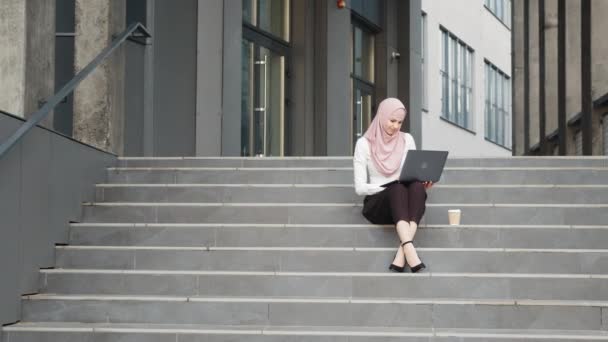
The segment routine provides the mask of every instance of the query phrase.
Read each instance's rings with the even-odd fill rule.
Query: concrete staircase
[[[556,158],[450,159],[441,182],[430,191],[426,215],[414,241],[428,269],[419,274],[397,274],[386,271],[398,244],[393,227],[369,225],[360,214],[362,199],[355,195],[352,185],[352,161],[348,158],[174,158],[150,159],[124,158],[118,168],[108,169],[108,183],[97,185],[97,202],[83,204],[83,222],[71,225],[70,245],[56,248],[56,269],[41,270],[40,294],[23,297],[23,322],[3,328],[2,342],[79,341],[165,342],[290,341],[552,341],[608,340],[608,158]],[[463,210],[462,226],[447,226],[447,208],[459,208]]]

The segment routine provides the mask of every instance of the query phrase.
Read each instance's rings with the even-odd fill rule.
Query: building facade
[[[448,150],[455,156],[511,156],[511,0],[480,0],[463,2],[444,0],[422,0],[423,21],[423,76],[424,91],[422,119],[424,148]]]
[[[153,35],[144,45],[129,41],[57,107],[44,124],[86,143],[125,156],[256,156],[351,155],[355,142],[373,118],[377,104],[386,97],[397,97],[405,103],[409,114],[404,128],[414,135],[419,148],[450,150],[453,156],[510,155],[510,147],[510,1],[468,1],[466,6],[453,1],[347,0],[186,0],[177,2],[158,0],[83,0],[29,1],[7,0],[0,5],[0,40],[11,48],[0,51],[0,74],[17,86],[0,95],[0,110],[27,117],[89,62],[129,24],[141,21]]]
[[[513,2],[513,56],[514,84],[513,88],[514,114],[514,154],[521,155],[608,155],[608,126],[605,122],[608,114],[608,45],[602,35],[608,30],[608,24],[604,18],[608,13],[608,2],[599,0],[568,1],[558,0],[518,0]]]

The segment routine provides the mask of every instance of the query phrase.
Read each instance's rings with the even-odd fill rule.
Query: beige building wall
[[[511,31],[484,6],[485,0],[468,0],[465,7],[460,1],[448,0],[422,0],[422,9],[426,14],[427,43],[426,60],[427,73],[428,111],[422,111],[422,128],[424,139],[422,149],[449,150],[452,157],[508,156],[513,153],[509,150],[485,139],[485,60],[489,61],[511,78]],[[441,99],[442,93],[440,72],[441,60],[441,34],[440,27],[444,27],[474,50],[472,66],[473,84],[471,127],[468,131],[441,119]]]

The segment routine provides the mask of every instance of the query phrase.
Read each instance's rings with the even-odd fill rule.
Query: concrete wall
[[[26,118],[38,109],[43,101],[54,94],[55,32],[55,2],[43,0],[3,0],[0,4],[0,77],[3,83],[3,88],[0,94],[0,108]],[[43,123],[50,126],[53,119],[51,113]]]
[[[20,0],[0,1],[0,46],[5,47],[12,47],[0,49],[0,75],[2,80],[8,85],[0,94],[0,108],[15,113],[20,116],[24,116],[25,108],[23,97],[25,90],[25,86],[26,30],[26,7],[24,2]]]
[[[20,319],[20,295],[38,292],[39,268],[54,267],[54,244],[68,242],[68,222],[79,221],[81,216],[81,202],[93,200],[95,183],[105,180],[105,167],[115,164],[115,156],[80,143],[45,129],[37,127],[31,131],[0,160],[0,236],[0,272],[4,275],[0,284],[0,324],[12,323]],[[0,113],[0,141],[4,141],[24,122],[20,119]]]
[[[124,98],[125,58],[124,45],[118,49],[78,86],[74,92],[74,116],[73,135],[75,139],[97,147],[104,150],[122,154],[124,150],[124,130],[125,102]],[[102,1],[88,0],[76,0],[75,21],[75,68],[77,73],[88,65],[104,48],[111,44],[114,35],[118,34],[125,29],[126,6],[122,0],[106,0]]]
[[[468,1],[466,7],[457,1],[443,0],[422,0],[422,10],[427,13],[427,35],[428,49],[427,53],[428,81],[428,113],[422,112],[422,131],[423,139],[422,148],[431,149],[449,150],[452,156],[500,156],[511,155],[511,151],[485,140],[484,125],[484,98],[485,94],[484,83],[485,77],[484,66],[484,59],[488,60],[507,75],[511,76],[511,30],[506,27],[485,8],[483,0]],[[469,46],[474,49],[473,88],[472,118],[473,124],[471,133],[441,119],[441,80],[439,72],[441,63],[441,39],[440,24],[446,28]]]

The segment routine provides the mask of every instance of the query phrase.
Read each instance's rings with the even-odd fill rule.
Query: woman
[[[356,194],[365,196],[362,214],[373,224],[395,224],[397,232],[401,242],[394,259],[389,267],[392,271],[403,272],[406,264],[410,266],[411,272],[418,272],[426,267],[419,258],[412,242],[419,223],[425,211],[426,191],[432,187],[432,182],[414,182],[407,184],[395,183],[385,188],[381,185],[398,179],[402,167],[408,151],[416,148],[415,141],[411,135],[400,131],[403,122],[407,112],[403,104],[396,98],[387,98],[380,103],[376,115],[365,134],[357,141],[354,154],[354,179]]]

